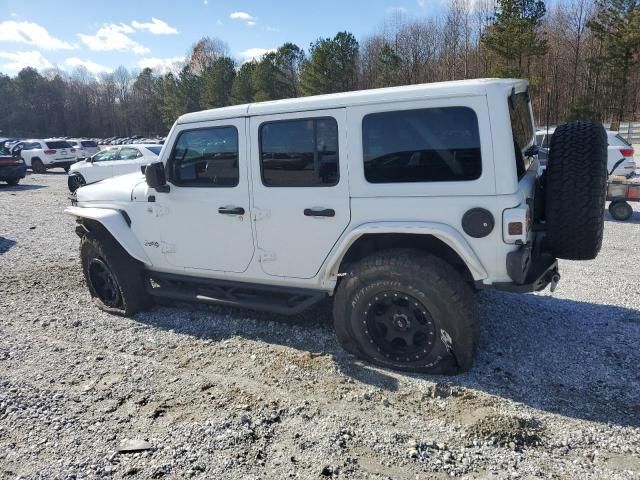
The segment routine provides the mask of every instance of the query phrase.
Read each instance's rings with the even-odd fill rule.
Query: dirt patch
[[[540,446],[543,442],[542,436],[543,430],[541,423],[537,420],[532,418],[528,419],[516,416],[503,415],[499,414],[493,414],[482,418],[472,425],[467,431],[470,436],[474,438],[483,440],[493,444],[505,447],[509,447],[514,450],[526,447],[531,447]]]

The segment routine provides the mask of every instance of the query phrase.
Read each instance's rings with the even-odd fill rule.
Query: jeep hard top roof
[[[294,112],[301,111],[337,108],[367,104],[383,103],[415,100],[419,99],[486,95],[487,89],[491,87],[503,89],[507,92],[514,88],[519,92],[526,90],[528,84],[527,80],[511,79],[473,79],[469,80],[442,82],[346,92],[333,94],[294,98],[232,106],[207,110],[185,114],[178,118],[177,123],[182,124],[217,120],[221,119]]]

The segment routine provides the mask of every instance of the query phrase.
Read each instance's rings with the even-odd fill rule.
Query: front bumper
[[[0,165],[0,180],[20,179],[25,178],[27,169],[25,164],[19,164],[17,165]]]
[[[542,250],[539,246],[542,242],[538,242],[534,247],[530,244],[521,246],[518,250],[511,252],[507,255],[507,271],[513,282],[502,282],[486,285],[479,283],[477,286],[481,288],[491,288],[518,293],[524,293],[544,290],[550,283],[559,281],[558,263],[557,259],[547,252]]]

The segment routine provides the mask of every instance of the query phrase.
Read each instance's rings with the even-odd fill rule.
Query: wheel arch
[[[350,231],[334,249],[328,259],[325,271],[325,278],[330,279],[337,277],[342,272],[346,265],[377,251],[395,248],[415,248],[435,255],[446,261],[463,274],[466,280],[473,282],[488,278],[487,272],[478,257],[463,236],[455,229],[445,224],[425,222],[385,222],[364,224]]]
[[[85,207],[69,207],[65,209],[65,213],[74,216],[81,225],[88,231],[97,228],[103,228],[130,256],[146,265],[152,265],[138,240],[130,228],[131,221],[128,215],[124,210],[120,210],[109,208]]]

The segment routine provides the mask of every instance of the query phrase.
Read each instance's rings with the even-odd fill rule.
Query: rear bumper
[[[27,168],[25,164],[21,164],[19,165],[0,165],[0,180],[21,179],[25,177]]]
[[[77,158],[72,158],[74,159],[55,160],[45,164],[46,169],[47,168],[55,168],[62,167],[62,168],[70,166],[77,162]]]
[[[507,255],[507,271],[513,282],[505,282],[495,283],[491,285],[478,284],[478,288],[491,288],[518,293],[525,293],[543,290],[553,281],[554,277],[559,278],[557,259],[547,252],[543,251],[539,248],[535,248],[531,244],[527,244],[512,252]]]

